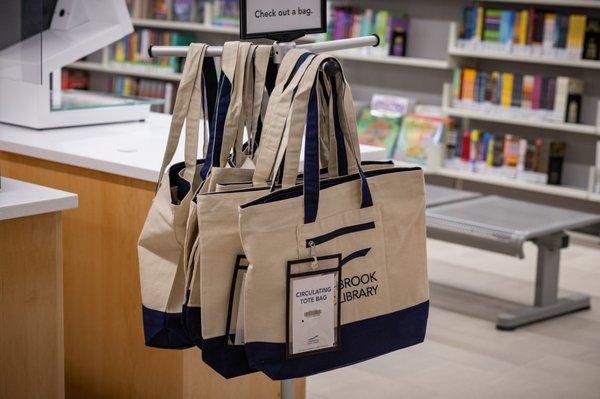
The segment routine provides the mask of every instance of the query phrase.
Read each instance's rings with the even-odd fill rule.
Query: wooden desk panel
[[[79,208],[63,213],[65,345],[66,398],[277,398],[280,394],[280,384],[258,374],[227,382],[202,364],[197,350],[175,351],[152,349],[144,346],[142,325],[137,254],[137,241],[156,188],[153,183],[4,152],[0,152],[2,175],[75,193],[79,195]],[[303,398],[304,381],[300,380],[298,389]]]
[[[62,275],[61,216],[60,212],[43,214],[0,221],[0,397],[17,399],[36,398],[64,398],[64,371]]]

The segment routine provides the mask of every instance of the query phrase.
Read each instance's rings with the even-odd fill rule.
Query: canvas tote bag
[[[237,210],[240,204],[259,195],[268,192],[269,187],[264,185],[256,190],[252,189],[248,192],[202,193],[197,197],[198,208],[199,242],[197,253],[199,260],[196,268],[200,275],[201,299],[202,355],[205,362],[224,377],[230,378],[255,371],[248,367],[243,346],[228,345],[226,330],[230,286],[237,258],[240,253],[241,247],[237,225]],[[299,53],[292,63],[292,57],[284,59],[279,71],[277,81],[281,83],[274,88],[269,101],[259,149],[259,165],[273,162],[276,153],[265,151],[262,147],[265,139],[275,132],[282,131],[293,93],[293,88],[309,62],[309,56]],[[276,114],[282,116],[276,119],[272,116]],[[280,76],[288,76],[287,80]]]
[[[318,160],[319,114],[314,75],[304,74],[311,83],[306,128],[304,175],[303,185],[281,190],[240,206],[239,224],[244,253],[250,266],[246,274],[244,298],[245,349],[251,367],[259,369],[273,379],[285,379],[305,376],[358,362],[418,343],[424,339],[428,309],[428,286],[426,269],[424,184],[422,171],[418,168],[387,168],[345,176],[319,181]],[[301,323],[290,308],[297,305],[290,296],[290,271],[293,266],[296,274],[308,273],[312,276],[323,277],[329,274],[318,270],[332,260],[339,272],[329,289],[335,299],[332,308],[322,308],[335,315],[332,332],[324,329],[322,347],[319,335],[307,337],[303,342]],[[349,104],[341,105],[335,93],[332,97],[334,112],[340,122],[349,118],[340,115]],[[345,81],[339,76],[332,89],[338,92],[345,89]],[[322,314],[320,308],[303,314],[311,316]]]
[[[239,167],[244,163],[244,151],[238,158],[238,164],[233,167],[224,167],[232,148],[226,146],[234,144],[233,150],[240,149],[245,125],[251,142],[260,134],[260,107],[255,107],[254,101],[263,101],[263,94],[269,81],[274,80],[267,72],[274,73],[269,64],[272,46],[264,45],[251,45],[247,43],[229,42],[224,45],[222,61],[222,70],[218,93],[217,107],[218,115],[215,111],[208,147],[210,154],[207,161],[206,178],[201,187],[200,192],[213,192],[213,183],[220,181],[237,180],[239,175],[246,176],[247,172]],[[202,347],[200,311],[200,293],[198,264],[198,229],[196,209],[196,198],[190,204],[188,220],[189,239],[185,254],[186,274],[186,287],[185,320],[188,333],[196,346]],[[222,149],[214,150],[217,143],[229,143],[224,145],[220,144]],[[248,107],[252,109],[252,113],[247,112]]]
[[[184,66],[182,78],[176,98],[167,144],[160,172],[158,188],[139,238],[138,249],[144,330],[146,345],[163,348],[185,348],[191,345],[183,326],[181,303],[177,301],[178,293],[182,291],[184,270],[182,255],[182,248],[185,239],[187,215],[190,201],[198,183],[196,178],[199,122],[202,116],[203,89],[201,84],[202,78],[202,67],[207,46],[203,44],[191,44]],[[185,125],[185,162],[173,165],[166,171],[175,153],[184,123]]]

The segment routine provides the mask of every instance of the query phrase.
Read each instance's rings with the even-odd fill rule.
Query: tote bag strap
[[[159,173],[159,183],[162,179],[167,167],[171,162],[176,151],[180,138],[183,125],[190,111],[190,103],[195,89],[201,92],[200,88],[201,74],[201,66],[208,46],[205,44],[192,43],[190,44],[176,98],[168,137],[162,164]],[[191,157],[192,144],[188,147],[188,140],[186,140],[186,166],[190,163],[196,163],[196,154],[193,155],[193,161],[187,157]],[[191,109],[192,113],[197,112],[201,112],[199,107],[196,109]],[[189,133],[193,134],[194,132],[186,129],[186,138]],[[198,133],[196,130],[195,136],[197,142]],[[190,141],[194,138],[190,136]]]
[[[253,177],[253,182],[255,186],[262,186],[266,184],[272,176],[274,167],[281,143],[283,133],[293,97],[301,78],[315,57],[315,55],[301,50],[292,50],[286,55],[281,66],[277,79],[278,83],[271,94],[265,118],[261,140],[256,163],[256,168]]]
[[[303,185],[304,215],[304,224],[312,223],[316,220],[318,212],[320,184],[319,167],[319,147],[318,143],[319,139],[319,119],[318,98],[315,84],[311,89],[308,106],[308,110],[306,127],[304,175]],[[353,150],[353,156],[356,162],[361,183],[360,204],[361,209],[374,205],[366,176],[358,161],[357,153]],[[340,110],[342,114],[340,117],[349,120],[345,114],[347,110],[345,105],[339,103],[340,99],[344,101],[343,92],[341,98],[338,93],[345,85],[345,80],[339,80],[344,83],[342,85],[336,84],[332,85],[332,100],[334,109]]]
[[[358,140],[354,141],[349,136],[357,131],[342,127],[337,114],[339,112],[333,108],[333,97],[344,93],[339,90],[333,92],[332,87],[336,82],[331,78],[323,78],[320,72],[321,66],[327,61],[338,62],[330,56],[322,55],[316,58],[310,69],[305,75],[298,91],[295,96],[293,109],[289,116],[290,121],[286,126],[285,137],[289,139],[285,155],[285,162],[283,170],[283,187],[295,186],[299,167],[303,133],[307,122],[306,118],[310,92],[311,88],[316,87],[317,102],[319,102],[319,90],[323,91],[324,100],[328,98],[328,102],[321,105],[321,111],[318,116],[320,126],[325,125],[329,127],[326,131],[321,131],[318,140],[319,146],[323,149],[326,140],[329,148],[328,166],[330,175],[346,175],[351,170],[356,170],[355,166],[358,162],[353,154],[360,153],[359,148],[355,148],[351,145],[346,147],[345,142],[358,144]],[[328,115],[329,123],[322,123],[323,115]],[[348,166],[349,162],[354,166],[350,170]],[[338,98],[335,104],[343,103]],[[352,105],[350,112],[355,112]],[[341,71],[337,75],[341,75]]]
[[[227,165],[232,148],[235,148],[237,156],[241,151],[241,137],[238,137],[243,134],[243,100],[245,75],[246,69],[246,62],[251,45],[251,43],[245,42],[237,42],[237,50],[235,66],[234,77],[231,81],[232,85],[231,96],[231,100],[228,109],[223,131],[223,139],[218,159],[215,155],[219,154],[215,151],[213,159],[213,166],[220,167]]]
[[[221,153],[224,152],[223,147],[225,127],[233,95],[233,83],[236,77],[236,70],[238,59],[238,53],[240,42],[226,42],[223,47],[223,52],[221,62],[221,72],[219,80],[214,112],[210,126],[207,150],[205,154],[205,161],[200,172],[201,177],[204,181],[208,175],[212,166],[220,166]],[[227,134],[237,135],[237,129],[228,129]],[[225,151],[229,154],[231,147]],[[229,138],[227,141],[232,142]]]
[[[272,46],[266,45],[253,45],[247,61],[246,80],[244,95],[245,124],[247,129],[248,139],[248,149],[247,153],[252,157],[256,146],[256,138],[263,99],[266,94],[266,81],[269,63],[272,50]]]

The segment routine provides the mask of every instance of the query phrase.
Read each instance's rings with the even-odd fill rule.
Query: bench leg
[[[534,241],[538,248],[534,306],[525,307],[510,313],[502,313],[498,316],[497,325],[498,330],[512,330],[530,324],[580,310],[590,309],[590,299],[588,295],[576,294],[562,298],[558,298],[558,285],[560,261],[560,249],[568,247],[568,236],[563,233],[560,233],[538,239]]]

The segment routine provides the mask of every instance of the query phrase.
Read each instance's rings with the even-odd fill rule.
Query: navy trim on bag
[[[336,77],[333,75],[329,78],[332,89],[332,93],[334,112],[333,111],[334,122],[334,126],[336,142],[338,165],[338,175],[348,175],[348,160],[347,160],[345,143],[344,134],[341,128],[339,117],[338,103],[336,83]]]
[[[186,305],[184,309],[185,315],[185,323],[188,335],[195,346],[201,349],[203,342],[201,332],[201,308],[197,307],[191,307]]]
[[[227,345],[228,335],[203,340],[202,345],[202,360],[214,370],[222,376],[227,379],[233,378],[252,373],[259,371],[251,368],[249,364],[245,348],[243,345],[237,346],[231,346]]]
[[[252,342],[245,344],[246,350],[251,366],[263,372],[274,380],[279,380],[303,377],[339,368],[360,362],[423,342],[426,330],[429,306],[429,300],[425,302],[397,312],[352,323],[341,326],[341,350],[291,359],[286,359],[286,350],[285,343]]]
[[[170,188],[176,188],[176,198],[178,202],[182,201],[188,193],[191,188],[191,184],[180,176],[180,172],[185,168],[185,162],[178,162],[169,167],[168,171]],[[204,163],[204,159],[199,159],[196,164],[200,165]],[[172,204],[177,204],[174,197],[171,200]]]
[[[356,225],[348,226],[340,228],[328,233],[319,236],[314,238],[306,239],[306,248],[310,248],[311,241],[315,245],[319,245],[326,242],[343,235],[351,234],[352,233],[376,228],[375,227],[375,221],[364,223]]]
[[[279,190],[244,204],[240,205],[242,209],[257,205],[265,204],[302,196],[302,186],[295,186],[285,189]],[[327,189],[341,184],[360,179],[360,174],[356,174],[331,178],[321,181],[321,189]],[[393,168],[381,169],[364,172],[366,177],[372,177],[394,173],[400,173],[423,170],[419,167],[412,167],[408,168],[404,167],[395,167]],[[227,193],[238,192],[255,191],[261,189],[261,188],[250,189],[244,189],[228,191]]]
[[[366,248],[359,250],[352,253],[343,258],[340,263],[340,266],[343,266],[353,260],[362,257],[364,257],[370,252],[371,248]]]
[[[182,313],[169,313],[155,310],[142,306],[143,323],[145,340],[146,346],[158,348],[173,349],[188,349],[194,345],[189,338],[186,330],[182,323],[183,316]]]

